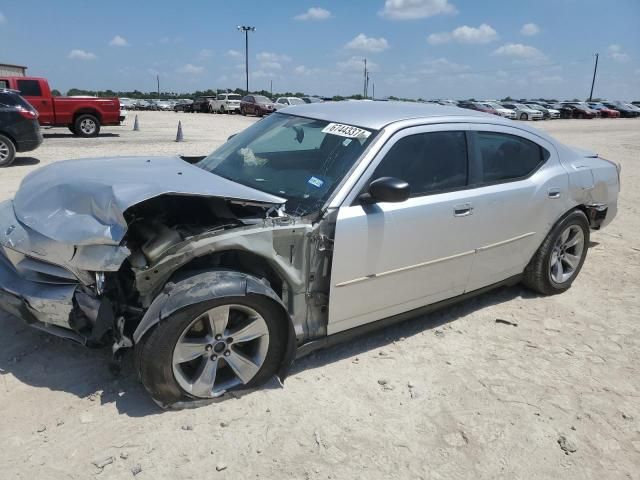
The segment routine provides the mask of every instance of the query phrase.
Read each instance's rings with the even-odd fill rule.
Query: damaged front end
[[[80,269],[72,265],[73,259],[82,248],[76,248],[52,241],[20,223],[14,216],[12,201],[0,203],[0,308],[24,320],[31,326],[59,336],[73,340],[84,345],[100,343],[113,324],[113,310],[108,299],[101,297],[99,289],[105,274]],[[124,248],[120,255],[123,261],[127,254]],[[118,246],[110,249],[118,251]]]
[[[24,320],[32,326],[85,345],[102,345],[111,342],[115,350],[132,345],[133,332],[151,302],[171,273],[179,267],[163,269],[164,275],[154,275],[152,266],[172,248],[180,244],[184,248],[194,238],[216,235],[227,230],[261,225],[269,216],[278,217],[284,200],[234,183],[203,171],[177,157],[133,157],[60,162],[43,168],[26,177],[14,200],[0,203],[0,308]]]

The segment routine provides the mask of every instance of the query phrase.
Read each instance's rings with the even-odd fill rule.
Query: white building
[[[0,76],[19,76],[23,77],[27,75],[26,74],[27,67],[18,65],[4,64],[0,63]]]

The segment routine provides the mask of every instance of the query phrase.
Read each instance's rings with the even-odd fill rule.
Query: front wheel
[[[528,120],[528,115],[526,113],[522,113],[520,116],[520,120]]]
[[[285,338],[284,321],[279,306],[272,300],[260,294],[214,299],[184,308],[164,319],[136,345],[136,365],[141,381],[156,402],[163,406],[169,406],[187,399],[210,399],[220,397],[232,389],[254,387],[263,384],[276,373],[285,350]]]
[[[579,210],[573,210],[554,226],[524,271],[523,281],[524,285],[542,294],[549,295],[563,292],[569,289],[582,267],[586,258],[588,245],[590,236],[589,223],[585,214]]]
[[[94,116],[90,114],[84,114],[79,116],[74,123],[74,128],[76,134],[82,137],[95,137],[99,135],[100,129],[100,123],[98,119]]]
[[[0,168],[8,166],[14,162],[15,158],[16,150],[14,145],[12,141],[4,135],[0,135]]]

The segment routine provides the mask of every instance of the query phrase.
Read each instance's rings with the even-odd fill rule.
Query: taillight
[[[17,109],[18,113],[25,118],[30,119],[37,119],[39,115],[37,111],[28,110],[28,109],[19,106]]]

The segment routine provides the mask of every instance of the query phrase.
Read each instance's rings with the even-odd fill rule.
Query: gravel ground
[[[85,349],[30,329],[14,318],[0,315],[0,477],[8,479],[123,479],[270,478],[321,479],[541,479],[640,479],[640,201],[640,120],[548,121],[537,125],[567,143],[596,151],[623,164],[619,217],[604,231],[594,233],[587,260],[578,279],[566,294],[540,298],[519,287],[498,290],[448,309],[313,355],[297,363],[284,389],[274,382],[265,388],[194,410],[162,412],[147,398],[128,362],[122,376],[114,379],[107,370],[109,352]],[[255,120],[236,116],[139,112],[141,132],[133,132],[130,126],[105,128],[100,139],[74,139],[64,130],[49,130],[43,147],[19,159],[15,166],[0,171],[0,200],[12,196],[23,176],[39,166],[65,158],[142,154],[204,154]],[[186,143],[174,143],[177,121],[182,120]]]

